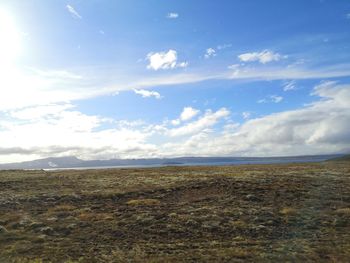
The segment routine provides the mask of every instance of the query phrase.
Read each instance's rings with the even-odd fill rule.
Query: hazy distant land
[[[300,156],[278,157],[189,157],[167,158],[120,159],[98,160],[89,160],[85,161],[73,156],[52,158],[47,158],[24,162],[4,164],[0,164],[0,170],[3,169],[62,169],[69,168],[80,169],[124,167],[154,167],[174,165],[182,166],[211,165],[229,165],[252,164],[298,163],[305,162],[319,162],[336,158],[340,158],[344,155],[337,154],[339,155],[322,155]]]

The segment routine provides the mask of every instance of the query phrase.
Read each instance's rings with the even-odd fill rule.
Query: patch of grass
[[[83,212],[78,215],[78,219],[82,221],[107,221],[114,220],[114,218],[113,214],[107,213],[99,213],[87,212]]]
[[[47,211],[52,212],[63,212],[72,211],[76,209],[76,207],[72,205],[68,204],[61,204],[63,205],[58,205],[54,207],[48,209],[50,210]]]
[[[350,208],[340,208],[342,209],[338,209],[334,212],[339,215],[343,215],[350,216]]]
[[[298,212],[298,210],[294,208],[290,207],[286,207],[282,208],[279,212],[281,214],[285,216],[295,216]]]
[[[235,221],[231,221],[230,223],[233,227],[242,229],[246,228],[248,224],[244,221],[242,220],[237,220]]]
[[[127,204],[131,206],[153,206],[160,205],[161,202],[159,200],[155,199],[135,199],[127,201]]]

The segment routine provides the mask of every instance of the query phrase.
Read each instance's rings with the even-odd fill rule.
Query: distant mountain
[[[350,162],[350,154],[346,155],[345,155],[338,157],[332,158],[326,161],[331,162]]]
[[[0,164],[0,169],[49,169],[53,168],[74,167],[78,167],[84,163],[84,161],[72,156],[69,157],[48,158],[42,159],[38,159],[38,160],[22,162],[18,163]]]
[[[225,165],[248,164],[284,163],[311,162],[319,162],[335,158],[342,158],[341,155],[319,155],[315,156],[305,156],[283,157],[190,157],[168,158],[133,159],[121,159],[99,160],[94,160],[84,161],[73,156],[41,159],[32,161],[4,164],[0,164],[0,170],[11,169],[51,169],[74,168],[88,168],[111,167],[136,166],[155,166],[178,165]]]

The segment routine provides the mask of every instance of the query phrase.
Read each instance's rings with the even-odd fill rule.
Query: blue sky
[[[89,0],[84,1],[4,0],[0,4],[0,93],[0,162],[21,161],[50,156],[74,155],[84,159],[93,159],[185,156],[267,156],[341,153],[350,151],[350,78],[350,2],[344,0],[272,1],[242,1],[134,0],[105,1]]]

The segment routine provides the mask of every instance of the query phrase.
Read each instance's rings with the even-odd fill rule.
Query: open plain
[[[0,172],[0,262],[302,262],[348,262],[350,255],[350,162],[346,161],[302,164],[256,165],[196,167],[175,167],[128,169],[47,171],[40,170],[30,171],[13,170]]]

